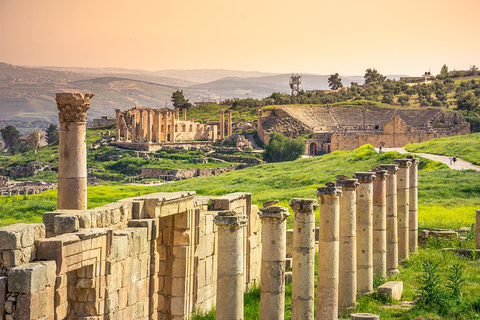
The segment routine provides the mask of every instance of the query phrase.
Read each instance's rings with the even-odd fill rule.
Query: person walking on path
[[[449,157],[449,161],[450,165],[453,165],[453,157]]]
[[[453,156],[452,159],[453,161],[453,165],[455,165],[456,161],[457,161],[456,156]]]

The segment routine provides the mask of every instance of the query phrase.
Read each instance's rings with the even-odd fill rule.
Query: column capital
[[[381,168],[377,166],[375,166],[372,168],[372,172],[376,173],[375,180],[385,180],[388,176],[389,175],[387,170]]]
[[[379,167],[384,170],[388,170],[386,171],[390,174],[396,174],[396,173],[398,170],[399,169],[397,164],[381,164]]]
[[[327,182],[325,187],[318,187],[317,190],[317,196],[328,196],[332,197],[341,196],[342,194],[342,188],[336,186],[334,182]]]
[[[407,158],[408,159],[412,161],[412,166],[418,166],[419,162],[419,159],[416,158],[412,155],[408,155],[406,156]]]
[[[232,211],[221,211],[223,212],[218,212],[218,214],[214,217],[214,221],[217,226],[220,227],[242,227],[247,224],[247,219],[245,215],[238,215],[234,212]]]
[[[354,179],[347,176],[342,175],[338,175],[337,177],[336,184],[337,186],[342,188],[342,191],[354,191],[359,185],[358,179]]]
[[[232,114],[232,110],[230,109],[227,110],[228,114]]]
[[[395,159],[394,162],[395,165],[396,163],[399,167],[400,168],[407,168],[411,166],[412,165],[412,161],[409,159]]]
[[[259,215],[261,219],[274,219],[283,220],[287,218],[287,217],[291,215],[288,213],[288,209],[284,207],[274,205],[266,207],[260,208]]]
[[[310,213],[318,208],[319,205],[317,200],[315,199],[303,198],[293,198],[295,199],[291,199],[290,207],[293,209],[295,213]]]
[[[57,107],[59,111],[59,122],[87,122],[87,117],[86,113],[90,106],[90,98],[95,95],[91,93],[56,93],[56,97]]]
[[[354,174],[354,178],[359,179],[357,180],[361,183],[370,183],[374,180],[376,175],[375,172],[357,172]]]
[[[220,114],[224,114],[225,112],[224,108],[223,110],[222,108],[220,111]]]

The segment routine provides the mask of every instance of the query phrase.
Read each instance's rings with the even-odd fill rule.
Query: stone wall
[[[107,317],[111,319],[183,319],[197,310],[206,311],[214,307],[216,296],[217,230],[212,218],[220,211],[227,210],[246,215],[248,222],[243,234],[244,252],[244,290],[259,282],[261,236],[257,207],[251,205],[251,195],[247,193],[237,193],[219,197],[197,197],[194,192],[177,192],[173,193],[160,193],[126,199],[90,210],[60,210],[44,213],[42,224],[16,224],[0,229],[0,315],[7,313],[10,319],[62,319],[66,318],[97,319]]]
[[[182,169],[171,169],[149,168],[142,168],[141,173],[142,178],[148,178],[159,179],[159,178],[170,181],[175,180],[181,180],[196,177],[215,176],[227,172],[235,171],[238,167],[225,167],[223,168],[204,168]]]

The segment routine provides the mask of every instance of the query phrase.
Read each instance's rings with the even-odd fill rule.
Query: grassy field
[[[202,195],[212,195],[217,196],[234,192],[251,192],[254,203],[260,205],[264,202],[276,199],[280,200],[282,205],[287,206],[290,200],[297,197],[314,198],[318,187],[329,181],[333,181],[338,174],[352,175],[356,172],[370,170],[373,165],[392,162],[394,158],[405,156],[392,152],[378,154],[372,147],[367,145],[354,151],[339,151],[319,157],[301,159],[291,162],[266,164],[231,172],[214,177],[195,178],[166,184],[161,186],[142,186],[120,185],[88,187],[88,207],[92,208],[141,193],[165,192],[193,190]],[[468,226],[474,222],[474,206],[480,206],[480,172],[450,170],[445,165],[421,158],[419,176],[419,209],[420,225],[429,227]],[[56,190],[51,190],[39,195],[0,197],[0,226],[17,222],[41,222],[41,213],[56,208]]]
[[[429,153],[448,156],[455,156],[475,164],[480,165],[480,132],[467,135],[461,135],[450,137],[440,138],[425,142],[409,144],[405,146],[405,149],[410,152]]]

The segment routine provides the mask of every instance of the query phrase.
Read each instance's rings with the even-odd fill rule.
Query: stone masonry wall
[[[16,224],[0,229],[0,319],[7,315],[9,319],[98,319],[107,317],[111,319],[183,319],[197,310],[206,311],[215,306],[216,292],[217,229],[212,218],[221,210],[228,210],[247,215],[248,221],[244,234],[244,258],[245,289],[259,282],[261,237],[257,206],[251,206],[251,195],[247,193],[237,193],[219,197],[196,197],[194,192],[177,192],[152,194],[123,200],[90,210],[60,210],[44,213],[42,224]]]

